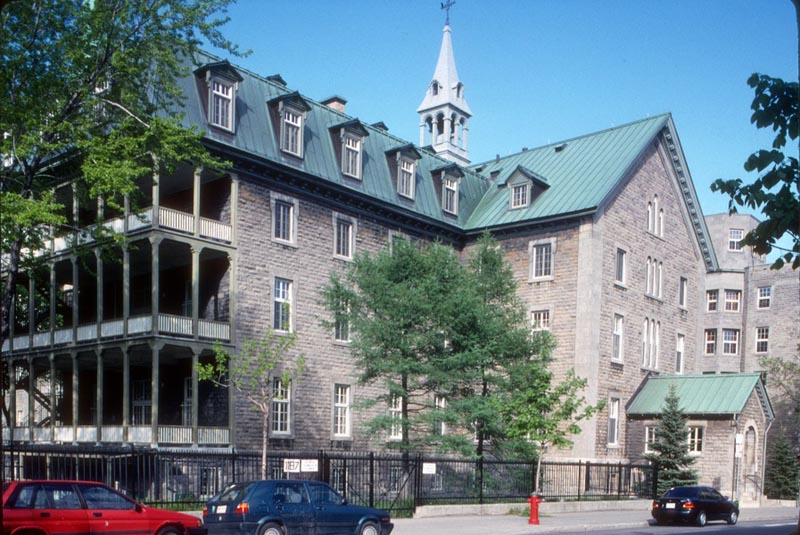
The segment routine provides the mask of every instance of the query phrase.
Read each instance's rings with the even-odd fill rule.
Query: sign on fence
[[[436,473],[436,463],[427,462],[423,462],[422,465],[422,473],[425,475],[435,475]]]

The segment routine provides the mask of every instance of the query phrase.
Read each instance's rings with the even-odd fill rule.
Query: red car
[[[32,480],[3,483],[3,512],[2,535],[82,535],[87,534],[166,535],[205,535],[206,531],[202,526],[202,520],[191,515],[147,507],[103,484],[97,482]]]

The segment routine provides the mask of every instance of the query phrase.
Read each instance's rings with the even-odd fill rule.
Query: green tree
[[[20,274],[43,262],[31,252],[41,249],[50,232],[67,224],[63,208],[52,192],[64,177],[74,182],[79,193],[90,199],[102,198],[106,207],[121,210],[127,197],[135,205],[136,179],[183,160],[199,166],[221,166],[203,149],[201,133],[179,126],[180,91],[176,80],[190,70],[187,61],[204,41],[238,55],[237,48],[223,37],[220,29],[228,19],[218,17],[233,0],[150,0],[45,0],[36,2],[18,1],[3,5],[0,12],[0,55],[3,67],[0,71],[0,134],[0,243],[4,258],[0,342],[8,337],[10,314]],[[98,222],[93,231],[100,237],[104,230]]]
[[[800,101],[797,82],[789,82],[759,74],[753,74],[748,80],[748,84],[755,89],[755,97],[751,106],[753,113],[750,120],[759,128],[771,128],[776,134],[770,150],[759,150],[750,155],[743,166],[746,171],[760,173],[752,183],[747,184],[741,179],[717,179],[711,186],[711,191],[718,191],[729,196],[729,211],[734,214],[739,206],[760,210],[766,218],[747,234],[742,241],[745,245],[751,246],[756,253],[766,255],[776,249],[782,252],[773,264],[773,269],[779,269],[787,262],[795,269],[800,268],[800,169],[797,156],[783,153],[788,137],[796,150],[798,135],[798,108]],[[787,234],[793,242],[788,249],[778,246],[777,241]]]
[[[469,305],[465,273],[452,249],[440,244],[422,245],[406,240],[396,240],[391,248],[376,254],[364,254],[357,256],[344,276],[333,274],[321,294],[325,306],[332,313],[333,322],[322,322],[330,328],[346,323],[350,333],[350,350],[356,361],[360,383],[378,387],[383,392],[363,402],[367,408],[378,405],[386,408],[366,424],[369,432],[375,437],[383,437],[387,447],[408,451],[439,442],[440,438],[433,435],[435,396],[447,388],[452,380],[443,364],[448,353],[453,350],[448,338],[457,315]],[[397,408],[390,415],[388,407]]]
[[[495,399],[509,438],[522,440],[514,446],[530,445],[528,455],[534,454],[538,460],[534,484],[535,491],[540,491],[540,477],[542,457],[549,447],[564,448],[572,445],[571,436],[580,433],[579,422],[592,417],[597,411],[602,410],[604,403],[589,405],[581,393],[587,385],[587,380],[580,378],[571,369],[560,383],[554,384],[554,375],[548,368],[555,342],[549,332],[543,331],[534,337],[534,358],[518,364],[510,371],[508,389]]]
[[[764,491],[768,498],[775,499],[785,499],[789,500],[798,498],[800,478],[800,463],[797,462],[796,457],[786,436],[780,433],[774,440],[769,454],[765,472],[765,487]]]
[[[212,362],[198,364],[198,379],[225,388],[233,388],[262,414],[262,443],[261,474],[262,480],[267,478],[267,465],[266,461],[271,409],[273,400],[279,400],[286,396],[293,383],[301,378],[305,370],[305,359],[303,354],[290,355],[296,343],[296,335],[292,333],[282,335],[269,330],[263,338],[256,340],[249,339],[244,341],[238,353],[229,353],[218,341],[214,347],[214,358]]]
[[[674,486],[693,485],[698,481],[696,472],[690,469],[695,460],[688,452],[688,430],[687,423],[688,419],[680,407],[680,402],[676,387],[673,383],[664,401],[664,406],[655,431],[655,439],[650,446],[652,453],[644,454],[645,458],[657,466],[658,472],[658,482],[657,491],[659,495]]]
[[[461,290],[463,302],[469,300],[469,307],[458,310],[454,316],[458,319],[451,324],[450,337],[451,350],[446,356],[445,368],[451,381],[447,390],[448,407],[446,412],[460,428],[470,430],[468,434],[453,435],[451,449],[465,453],[472,453],[479,458],[483,457],[488,447],[504,448],[506,439],[506,423],[498,409],[497,396],[502,395],[510,386],[511,370],[531,357],[539,347],[535,338],[531,336],[531,326],[518,295],[513,273],[496,240],[486,233],[479,240],[466,262],[467,286]]]

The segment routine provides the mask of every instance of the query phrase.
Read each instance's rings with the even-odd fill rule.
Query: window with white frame
[[[434,420],[433,434],[437,436],[444,436],[447,431],[446,423],[443,417],[437,416]],[[434,409],[440,413],[446,409],[447,401],[445,397],[437,394],[434,398]]]
[[[659,200],[657,195],[654,195],[653,200],[648,203],[647,210],[647,231],[660,237],[663,236],[664,216],[664,211],[659,205]]]
[[[335,313],[334,324],[334,339],[338,342],[349,342],[350,340],[349,317],[350,309],[346,303],[340,310]]]
[[[684,369],[685,336],[682,334],[677,334],[676,339],[676,349],[675,372],[677,374],[682,374]]]
[[[645,436],[644,453],[650,453],[654,451],[652,447],[656,440],[656,426],[645,426]]]
[[[296,245],[297,232],[296,231],[298,211],[298,204],[296,200],[273,192],[271,194],[270,203],[272,214],[272,239],[277,242],[290,245]]]
[[[765,287],[759,287],[757,291],[758,295],[757,308],[760,309],[767,309],[771,307],[772,288],[770,285]]]
[[[416,164],[414,160],[398,156],[397,183],[397,190],[400,195],[412,199],[414,198],[415,172],[415,168]]]
[[[627,255],[626,251],[618,247],[616,251],[615,274],[615,281],[623,285],[626,281],[627,263]]]
[[[679,306],[683,308],[687,308],[688,290],[688,279],[684,277],[680,277],[679,282]]]
[[[274,281],[273,306],[273,328],[277,331],[290,332],[292,329],[292,323],[291,319],[292,313],[292,281],[285,279],[276,277]]]
[[[658,369],[658,359],[660,340],[660,322],[649,318],[645,318],[643,326],[642,341],[642,366],[646,368]]]
[[[703,448],[703,444],[704,428],[700,426],[690,426],[688,432],[688,436],[687,440],[688,444],[688,451],[691,453],[698,453],[702,452]]]
[[[352,219],[334,216],[334,252],[335,256],[345,259],[352,259],[353,255],[354,242],[353,235],[353,229],[354,225]]]
[[[299,157],[303,157],[303,122],[304,116],[302,112],[296,109],[289,107],[282,107],[282,117],[281,126],[282,130],[281,135],[281,150]]]
[[[334,437],[349,437],[351,432],[351,389],[350,385],[340,384],[336,384],[334,388],[334,398],[333,431]]]
[[[541,242],[532,242],[530,246],[530,254],[531,276],[531,280],[550,278],[553,276],[553,250],[554,242],[547,241]]]
[[[725,289],[725,312],[740,312],[741,290],[737,290]]]
[[[608,420],[607,441],[608,445],[617,445],[619,440],[619,419],[620,399],[612,396],[609,400],[608,409]]]
[[[650,296],[660,298],[662,294],[663,263],[654,258],[648,257],[646,263],[646,294]]]
[[[228,130],[233,131],[233,126],[234,94],[235,84],[215,78],[211,80],[210,121],[212,125]]]
[[[535,310],[531,312],[531,325],[533,331],[541,331],[550,330],[550,312],[548,308],[543,310]]]
[[[619,362],[623,361],[623,354],[624,346],[623,348],[624,334],[624,317],[619,314],[615,314],[614,317],[612,346],[612,360]]]
[[[458,214],[458,186],[459,182],[457,179],[445,178],[442,182],[442,209],[446,212],[453,214]]]
[[[708,290],[706,293],[707,307],[707,311],[710,312],[716,311],[718,306],[718,302],[719,290]]]
[[[755,349],[756,353],[768,353],[769,337],[769,327],[756,327],[756,336]]]
[[[511,208],[513,209],[528,206],[529,202],[529,184],[525,183],[512,186],[511,191]]]
[[[402,396],[395,396],[390,397],[389,408],[389,415],[391,419],[391,424],[389,434],[389,440],[398,440],[402,439]]]
[[[723,351],[722,351],[724,355],[738,355],[739,337],[740,331],[736,329],[723,329]]]
[[[712,355],[716,353],[717,335],[717,329],[706,329],[705,333],[704,354],[708,355]]]
[[[740,251],[744,248],[741,242],[744,237],[744,229],[729,229],[728,251]]]
[[[291,382],[284,381],[283,378],[278,377],[273,379],[273,392],[270,413],[271,429],[272,435],[286,435],[291,433]]]
[[[343,174],[357,179],[361,179],[361,163],[362,141],[360,137],[353,135],[349,133],[345,133],[343,137],[342,166]]]

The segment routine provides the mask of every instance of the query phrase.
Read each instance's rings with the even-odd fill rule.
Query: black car
[[[203,519],[210,535],[389,535],[393,528],[389,513],[383,510],[347,504],[347,500],[325,483],[316,481],[292,480],[262,480],[231,485],[207,502],[203,510]]]
[[[739,512],[738,505],[713,488],[704,486],[683,486],[672,488],[657,499],[653,501],[651,514],[658,524],[677,521],[692,522],[701,527],[711,520],[723,520],[732,525],[737,523]]]

